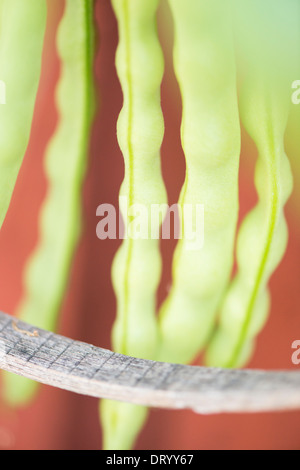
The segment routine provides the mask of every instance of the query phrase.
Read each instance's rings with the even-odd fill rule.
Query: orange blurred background
[[[110,265],[119,244],[118,240],[100,241],[96,236],[96,208],[101,202],[117,205],[119,188],[123,177],[123,160],[116,139],[116,123],[122,104],[122,96],[114,65],[114,57],[118,39],[116,23],[109,0],[96,0],[96,17],[98,29],[97,52],[95,71],[99,105],[92,133],[88,171],[83,191],[84,232],[73,263],[68,287],[61,311],[59,330],[61,334],[110,349],[110,332],[115,316],[115,300],[110,277]],[[42,73],[30,142],[5,222],[0,232],[0,310],[13,314],[22,294],[22,272],[27,258],[34,248],[38,236],[37,227],[39,210],[46,192],[46,180],[43,168],[43,159],[46,145],[54,131],[57,117],[54,99],[54,92],[59,74],[59,65],[55,45],[55,32],[64,8],[64,0],[48,0],[49,14]],[[300,412],[201,416],[189,411],[153,410],[147,424],[137,442],[136,449],[300,449]],[[55,449],[84,450],[101,448],[101,431],[98,418],[98,400],[42,385],[37,398],[29,407],[19,410],[10,409],[0,401],[0,449]],[[259,335],[255,354],[248,367],[271,369],[300,369],[291,362],[291,343],[300,337],[299,292],[300,268],[300,218],[299,169],[299,145],[298,120],[291,123],[287,136],[287,149],[291,155],[295,179],[295,189],[286,211],[290,234],[288,249],[283,261],[271,280],[272,311],[264,331]],[[181,106],[179,93],[172,67],[171,20],[167,28],[165,20],[169,13],[163,3],[159,16],[159,31],[165,55],[166,70],[162,87],[162,104],[166,126],[162,152],[162,168],[169,195],[169,205],[176,202],[184,177],[184,160],[179,137]],[[253,180],[253,173],[256,151],[248,137],[243,133],[240,185],[242,218],[256,201]],[[164,267],[162,280],[159,290],[159,303],[164,298],[171,281],[171,263],[174,241],[162,241]]]

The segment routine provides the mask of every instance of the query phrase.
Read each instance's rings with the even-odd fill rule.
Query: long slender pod
[[[90,132],[94,111],[93,61],[94,51],[93,0],[67,0],[64,14],[58,32],[58,47],[61,63],[61,75],[57,90],[57,105],[59,112],[59,120],[57,128],[48,146],[45,165],[48,182],[48,191],[42,206],[40,216],[40,232],[38,244],[27,265],[24,279],[25,289],[24,296],[16,312],[18,317],[35,325],[48,330],[55,329],[58,314],[65,290],[72,259],[81,231],[81,190],[86,167]],[[33,383],[8,375],[6,383],[6,394],[9,400],[16,403],[25,402],[32,397],[35,387]]]
[[[116,65],[123,93],[123,106],[118,121],[117,133],[125,164],[125,175],[120,192],[120,205],[125,224],[125,237],[113,263],[112,277],[117,299],[117,317],[113,330],[113,347],[116,352],[142,358],[154,358],[157,350],[156,294],[161,272],[161,262],[158,237],[160,220],[151,217],[151,205],[166,204],[166,194],[161,174],[160,150],[164,129],[163,119],[160,103],[160,87],[163,71],[163,58],[157,35],[155,18],[158,0],[113,0],[112,4],[117,18],[119,31],[119,44],[116,57]],[[145,408],[126,404],[102,401],[101,412],[104,431],[104,447],[114,449],[130,448],[147,414]],[[138,216],[139,223],[142,227],[140,235],[134,230],[134,216]]]
[[[45,0],[0,0],[0,78],[4,91],[5,98],[0,105],[0,227],[1,227],[7,212],[20,167],[28,144],[30,133],[34,108],[40,77],[41,65],[47,10]]]
[[[220,316],[219,327],[207,352],[207,361],[210,365],[226,367],[238,367],[244,365],[249,359],[253,349],[255,337],[265,324],[270,307],[270,299],[268,284],[272,274],[280,262],[287,246],[288,232],[284,214],[284,207],[291,193],[293,184],[289,161],[285,152],[284,139],[291,101],[292,65],[289,45],[294,45],[289,32],[298,30],[292,25],[295,16],[288,8],[294,2],[287,3],[276,11],[274,2],[267,2],[263,7],[270,7],[261,12],[261,2],[250,2],[246,21],[252,23],[254,37],[257,44],[253,50],[253,43],[246,40],[244,52],[248,51],[247,58],[251,63],[242,86],[240,102],[241,118],[246,130],[256,144],[259,153],[255,174],[255,182],[258,198],[257,204],[246,217],[241,226],[237,243],[237,253],[238,271],[226,294]],[[254,29],[254,18],[263,18],[263,26],[259,35],[259,22],[255,21]],[[273,15],[269,30],[267,27],[270,10]],[[287,30],[286,34],[282,35],[282,23]],[[287,23],[283,20],[288,9]],[[292,23],[287,27],[290,18]]]
[[[183,110],[181,132],[181,139],[186,161],[186,176],[180,197],[182,237],[176,248],[173,264],[173,286],[160,311],[161,344],[159,359],[172,362],[190,362],[205,344],[208,339],[215,321],[216,312],[229,279],[233,262],[234,241],[238,214],[238,174],[240,147],[240,132],[235,74],[236,75],[231,22],[231,3],[218,0],[190,0],[186,2],[179,0],[168,0],[173,15],[175,30],[174,65],[181,92]],[[202,205],[204,209],[204,228],[197,221],[197,205]],[[201,244],[201,230],[204,234],[204,245]],[[195,238],[191,243],[192,232]]]

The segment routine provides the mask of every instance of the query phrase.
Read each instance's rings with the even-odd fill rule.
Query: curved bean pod
[[[28,144],[30,133],[34,108],[40,77],[42,55],[47,12],[45,0],[0,0],[0,80],[5,84],[6,104],[0,104],[0,227],[1,227],[7,212],[20,167]]]
[[[233,250],[238,212],[238,174],[240,147],[240,132],[235,73],[235,65],[230,14],[230,3],[217,0],[189,0],[188,4],[180,0],[170,0],[169,4],[174,18],[175,34],[174,65],[182,96],[183,111],[181,131],[182,144],[186,160],[186,177],[181,193],[179,203],[182,208],[182,237],[176,248],[173,264],[173,286],[160,311],[160,326],[162,341],[159,360],[189,363],[206,343],[214,325],[216,312],[229,279],[233,262]],[[202,204],[204,208],[204,246],[191,250],[187,227],[191,227],[191,218],[183,212],[185,205],[191,205],[195,218],[196,204]],[[193,220],[193,231],[198,230]]]
[[[25,293],[17,310],[17,316],[41,328],[53,331],[56,327],[57,317],[66,287],[71,264],[81,231],[81,190],[86,167],[90,132],[94,111],[93,65],[94,51],[93,0],[67,0],[65,12],[59,28],[57,40],[62,69],[57,89],[57,105],[60,117],[57,128],[48,146],[45,165],[48,182],[48,191],[40,212],[40,235],[38,244],[28,263],[24,277]],[[17,403],[28,401],[33,395],[35,384],[16,376],[7,376],[6,393],[10,401]]]
[[[116,58],[117,71],[121,84],[124,100],[117,127],[118,141],[123,154],[125,165],[125,175],[120,192],[120,205],[128,236],[123,242],[113,262],[112,277],[117,299],[117,316],[112,335],[114,351],[142,358],[154,358],[157,350],[156,294],[161,272],[161,261],[158,238],[152,237],[150,218],[152,204],[163,204],[166,200],[166,194],[161,174],[160,149],[164,131],[163,117],[160,105],[160,88],[163,72],[163,58],[157,35],[155,17],[158,0],[114,0],[112,4],[117,18],[119,30],[119,42]],[[137,407],[103,401],[101,406],[103,419],[105,448],[121,449],[130,447],[138,430],[146,416],[146,410],[141,407]],[[148,225],[144,238],[136,239],[130,231],[133,221],[130,211],[134,204],[139,204],[146,210],[139,215],[140,222]],[[153,230],[159,232],[159,224]],[[130,438],[127,430],[131,428]],[[125,211],[126,203],[129,210]],[[127,416],[126,423],[123,415]]]
[[[260,49],[249,50],[247,57],[256,57],[252,60],[251,69],[243,85],[241,95],[241,117],[246,130],[255,142],[259,153],[255,174],[255,184],[258,196],[258,203],[245,219],[241,226],[237,243],[237,253],[238,271],[226,294],[221,310],[219,327],[208,349],[206,359],[209,365],[224,367],[241,367],[249,360],[254,346],[254,339],[265,324],[270,308],[270,297],[268,285],[271,276],[281,261],[287,245],[288,233],[284,213],[284,207],[291,193],[293,184],[290,166],[284,147],[284,137],[291,103],[290,86],[292,75],[289,77],[287,57],[290,53],[290,47],[283,47],[287,34],[283,43],[278,26],[282,24],[282,14],[278,14],[278,24],[272,23],[273,35],[271,29],[267,35],[270,41],[259,41]],[[255,26],[255,34],[262,39],[263,33],[259,34]],[[257,2],[257,7],[261,14],[261,3]],[[266,20],[262,26],[265,34]],[[286,66],[282,67],[284,61]]]
[[[285,251],[287,243],[287,228],[283,208],[291,193],[292,187],[292,176],[289,163],[284,150],[284,134],[288,115],[287,110],[291,96],[287,96],[286,104],[278,103],[278,93],[274,91],[270,92],[269,85],[263,87],[253,80],[248,85],[241,105],[243,119],[246,129],[255,142],[259,151],[259,157],[256,169],[255,182],[259,200],[257,205],[246,218],[241,227],[238,238],[237,255],[239,270],[225,298],[221,312],[219,329],[207,351],[207,362],[211,365],[226,367],[238,367],[244,365],[250,357],[253,347],[253,339],[263,327],[266,321],[270,302],[267,285],[272,274],[281,260]]]

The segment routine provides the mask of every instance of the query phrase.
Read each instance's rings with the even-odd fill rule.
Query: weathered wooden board
[[[36,328],[16,320],[11,316],[0,312],[0,368],[30,378],[39,382],[81,394],[102,398],[102,397],[155,407],[174,408],[188,408],[200,413],[243,412],[300,409],[300,371],[272,371],[219,369],[163,363],[124,356],[113,352]]]

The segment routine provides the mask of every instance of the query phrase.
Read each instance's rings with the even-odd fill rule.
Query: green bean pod
[[[162,53],[157,36],[155,15],[159,0],[113,0],[112,4],[117,18],[119,31],[119,43],[116,56],[116,66],[123,93],[123,106],[119,116],[117,129],[118,141],[125,161],[125,175],[120,192],[120,204],[125,226],[125,237],[113,263],[112,278],[117,300],[117,316],[113,329],[112,341],[114,350],[120,353],[142,358],[154,358],[157,350],[156,294],[161,272],[161,261],[158,236],[153,238],[152,234],[159,235],[159,222],[153,227],[155,221],[150,218],[152,204],[162,204],[166,202],[166,193],[161,174],[160,149],[164,131],[163,117],[160,105],[160,88],[164,67]],[[134,438],[146,416],[146,408],[119,403],[104,402],[102,404],[102,419],[104,430],[104,447],[116,449],[130,448]],[[139,215],[139,222],[146,227],[143,236],[139,237],[132,232],[134,220],[134,207],[138,203],[144,210]]]
[[[238,238],[237,249],[238,273],[232,283],[225,297],[220,316],[219,328],[207,352],[207,361],[210,365],[226,367],[240,367],[248,361],[253,349],[255,336],[260,332],[266,321],[270,305],[270,297],[268,287],[269,279],[281,260],[286,249],[288,234],[283,208],[292,191],[292,176],[289,162],[284,149],[284,134],[287,123],[290,100],[289,88],[287,88],[286,98],[282,100],[282,92],[268,82],[258,81],[253,76],[251,82],[247,82],[241,101],[241,116],[246,129],[256,144],[259,152],[255,175],[255,183],[258,195],[258,203],[245,219],[241,227]]]
[[[59,26],[57,42],[61,64],[61,74],[57,89],[57,106],[59,113],[59,121],[55,132],[47,148],[45,167],[48,183],[47,193],[41,209],[40,218],[40,228],[38,245],[29,260],[24,276],[25,292],[16,313],[19,318],[44,329],[53,331],[56,326],[57,318],[67,283],[71,264],[81,231],[81,211],[82,185],[86,169],[90,132],[94,111],[94,94],[93,73],[94,51],[93,0],[67,0],[64,15]],[[16,376],[8,376],[6,394],[11,402],[23,403],[33,396],[35,384]]]
[[[173,286],[160,311],[160,328],[162,340],[159,356],[160,360],[189,363],[206,343],[214,325],[216,313],[232,270],[234,242],[238,213],[238,173],[240,149],[240,130],[235,76],[236,72],[232,34],[230,2],[198,0],[190,0],[186,2],[179,0],[170,0],[169,4],[173,15],[175,31],[174,66],[181,93],[183,109],[182,113],[181,138],[186,161],[186,175],[179,202],[183,214],[181,222],[182,230],[181,238],[176,248],[172,268]],[[196,204],[204,205],[204,245],[192,248],[189,236],[192,227],[194,233],[202,229],[195,224]],[[185,215],[184,207],[190,205],[194,216]]]
[[[45,0],[0,0],[0,80],[5,86],[5,104],[0,104],[0,227],[1,227],[7,212],[20,167],[27,148],[30,135],[33,113],[40,77],[42,55],[46,22],[47,9]]]
[[[220,313],[219,326],[207,351],[206,360],[209,365],[224,367],[240,367],[246,364],[254,350],[255,338],[265,324],[270,310],[270,295],[268,287],[271,276],[281,261],[287,246],[288,232],[284,214],[284,207],[292,191],[293,181],[289,161],[285,152],[284,140],[291,104],[291,87],[295,65],[299,60],[294,52],[294,40],[299,30],[299,4],[295,2],[273,2],[269,0],[265,2],[247,0],[243,6],[236,0],[236,9],[238,26],[236,35],[242,59],[242,83],[240,97],[240,113],[242,122],[246,130],[256,145],[258,152],[255,174],[255,183],[258,199],[257,204],[244,219],[237,238],[237,273],[227,291]]]

